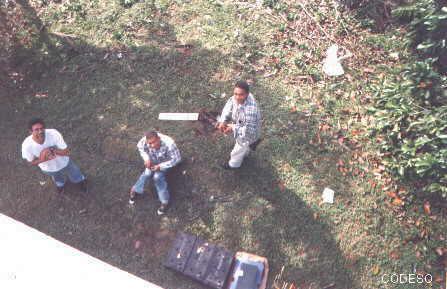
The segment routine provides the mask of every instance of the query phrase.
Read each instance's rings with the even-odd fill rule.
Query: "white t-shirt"
[[[51,147],[55,147],[58,149],[66,149],[67,145],[64,140],[61,134],[55,129],[45,129],[45,139],[43,144],[40,144],[33,140],[31,135],[26,138],[22,144],[22,157],[31,163],[35,158],[39,158],[40,154],[43,149]],[[37,165],[44,171],[53,172],[59,171],[68,165],[69,160],[69,156],[61,156],[57,155],[54,159],[43,162]]]

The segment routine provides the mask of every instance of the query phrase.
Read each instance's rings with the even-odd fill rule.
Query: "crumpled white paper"
[[[346,50],[346,54],[342,56],[339,57],[338,54],[339,47],[337,44],[333,44],[327,49],[326,53],[326,57],[323,62],[323,72],[329,76],[339,76],[344,74],[344,70],[342,64],[341,66],[341,61],[346,58],[347,58],[353,55],[350,52]]]
[[[332,204],[334,201],[334,194],[335,194],[334,190],[333,190],[329,188],[325,188],[323,191],[322,198],[323,196],[323,203],[328,203]]]

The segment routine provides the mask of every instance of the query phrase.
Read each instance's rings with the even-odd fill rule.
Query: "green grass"
[[[348,17],[346,25],[352,25],[353,33],[360,41],[353,45],[357,56],[346,63],[347,77],[329,79],[322,74],[319,62],[323,58],[326,42],[322,41],[315,45],[307,41],[285,49],[283,45],[295,45],[288,40],[273,41],[278,25],[268,20],[263,7],[248,8],[221,1],[139,1],[126,8],[117,1],[94,1],[72,0],[40,7],[42,20],[49,26],[49,38],[52,43],[66,43],[66,34],[75,39],[71,47],[61,44],[54,54],[66,53],[50,69],[43,65],[44,74],[23,94],[16,95],[4,116],[5,146],[11,155],[18,155],[17,148],[25,134],[24,124],[30,115],[44,116],[50,126],[60,130],[73,150],[73,157],[91,179],[94,202],[88,203],[73,197],[59,201],[48,192],[40,193],[44,198],[36,200],[24,192],[1,191],[0,210],[108,262],[167,288],[199,288],[197,284],[161,267],[161,261],[174,232],[186,231],[198,234],[234,250],[243,250],[268,257],[271,267],[270,281],[285,265],[285,279],[309,288],[323,288],[333,283],[336,288],[405,288],[380,283],[381,274],[395,272],[410,273],[415,263],[420,271],[439,273],[439,269],[426,267],[426,259],[435,259],[434,252],[424,251],[425,241],[413,245],[402,241],[419,233],[406,228],[385,204],[389,201],[379,187],[372,188],[368,180],[374,177],[369,172],[363,177],[342,174],[336,167],[339,160],[350,161],[350,152],[337,143],[337,134],[349,136],[351,129],[366,129],[367,118],[364,114],[375,77],[365,77],[364,67],[374,67],[377,73],[386,72],[387,48],[396,48],[395,40],[363,31]],[[240,77],[253,79],[253,92],[263,111],[265,140],[237,174],[220,171],[218,164],[226,160],[232,145],[231,139],[220,136],[205,136],[195,134],[196,124],[157,121],[158,112],[193,112],[203,108],[220,110],[226,99],[208,96],[231,95],[233,82]],[[134,148],[143,131],[154,126],[177,140],[186,162],[174,183],[175,203],[167,218],[154,217],[156,203],[153,197],[131,211],[126,205],[126,192],[140,172],[139,158]],[[35,172],[28,176],[29,169],[14,158],[12,168],[28,191],[39,190],[37,179],[45,179]],[[326,186],[335,190],[335,205],[320,204],[321,193]],[[363,152],[372,152],[375,144],[366,136],[359,136]],[[104,148],[106,141],[117,147],[116,155],[105,155]],[[144,240],[147,251],[135,251],[132,244],[137,239]],[[210,196],[227,196],[232,202],[210,202]],[[190,53],[175,48],[179,44],[193,44]],[[321,131],[319,144],[317,137],[322,123],[330,125],[329,131]],[[441,235],[442,226],[432,230],[433,241]],[[119,140],[128,144],[127,153],[121,154]],[[10,199],[17,194],[26,201],[24,205]],[[169,239],[157,238],[155,232],[168,232]],[[314,81],[295,79],[297,75],[311,76]],[[48,92],[48,98],[37,99],[35,93]],[[79,216],[78,210],[88,208],[87,217]],[[389,257],[392,251],[399,251],[399,259]],[[124,156],[125,162],[112,159],[117,155]],[[422,251],[422,258],[415,258],[416,251]],[[271,62],[272,57],[279,59],[280,65]],[[276,68],[276,75],[264,77]]]

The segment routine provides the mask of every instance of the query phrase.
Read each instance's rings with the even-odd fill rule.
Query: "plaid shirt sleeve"
[[[231,121],[233,103],[233,97],[231,97],[226,103],[223,109],[220,117],[218,121],[223,123],[224,122],[228,122],[230,119]]]
[[[255,101],[252,98],[245,106],[244,111],[245,109],[245,124],[243,125],[236,124],[236,130],[238,133],[237,139],[244,144],[250,144],[256,141],[258,137],[258,132],[260,128],[260,124],[258,107]]]
[[[148,154],[144,149],[144,147],[146,139],[144,136],[137,144],[137,147],[140,155],[145,162],[150,159],[149,155]]]
[[[179,150],[174,142],[173,142],[169,144],[168,145],[168,151],[167,153],[169,157],[169,160],[161,163],[159,165],[161,170],[169,169],[169,168],[173,167],[178,164],[181,160],[181,155]]]

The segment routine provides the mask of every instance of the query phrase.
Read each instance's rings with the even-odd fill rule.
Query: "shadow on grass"
[[[326,186],[330,186],[347,197],[351,194],[347,183],[330,175],[324,163],[309,168],[308,163],[319,157],[319,147],[309,146],[309,142],[317,128],[312,125],[315,121],[298,122],[302,115],[290,113],[281,107],[282,94],[276,100],[269,97],[278,93],[259,83],[254,86],[254,93],[264,110],[264,140],[259,149],[246,159],[240,171],[236,172],[224,172],[219,176],[224,180],[218,188],[213,188],[215,193],[224,195],[220,200],[218,195],[216,204],[209,216],[209,223],[218,233],[209,232],[210,238],[215,238],[234,250],[243,250],[268,257],[272,270],[270,283],[281,268],[285,267],[284,280],[294,281],[299,288],[362,288],[360,284],[353,279],[352,260],[346,260],[335,238],[331,222],[324,219],[311,206],[312,202],[303,200],[302,196],[308,196],[320,198],[322,189]],[[285,116],[294,125],[273,129],[276,118]],[[324,156],[340,157],[340,152],[323,151]],[[228,155],[233,143],[227,142],[226,147],[218,149]],[[341,195],[337,195],[338,200],[334,206],[343,199]]]
[[[126,47],[98,48],[78,39],[70,42],[72,56],[47,70],[45,74],[22,99],[14,98],[12,102],[15,110],[2,114],[2,128],[5,132],[1,142],[11,157],[0,160],[6,185],[0,199],[1,211],[85,252],[166,288],[202,288],[197,284],[162,267],[161,263],[177,231],[185,230],[203,235],[226,245],[233,250],[244,250],[269,257],[272,267],[271,281],[282,265],[286,265],[289,279],[303,285],[332,288],[360,288],[354,282],[328,224],[320,219],[296,191],[286,188],[278,189],[278,162],[304,158],[311,148],[302,146],[309,138],[307,134],[295,135],[291,140],[269,132],[259,152],[249,159],[239,175],[218,170],[215,160],[229,153],[230,141],[221,142],[213,136],[195,134],[194,125],[156,121],[157,113],[163,111],[196,111],[203,106],[220,110],[225,100],[208,98],[210,91],[231,91],[234,79],[216,78],[217,71],[229,63],[228,59],[218,51],[205,49],[195,42],[192,49],[179,48],[173,27],[164,22],[160,37],[151,37],[151,44],[133,49]],[[71,147],[74,159],[91,179],[91,196],[81,196],[73,186],[64,197],[49,193],[52,184],[35,169],[25,168],[19,158],[18,148],[25,135],[25,122],[31,114],[45,117],[49,125],[60,130]],[[167,218],[155,217],[156,200],[152,193],[145,197],[146,201],[129,208],[127,204],[127,190],[141,172],[140,161],[134,145],[148,127],[156,127],[176,139],[186,161],[171,179],[175,204]],[[284,113],[279,101],[268,97],[279,94],[260,83],[255,85],[255,94],[264,110],[266,125],[272,125],[278,113]],[[43,30],[40,40],[48,47],[54,47],[53,42],[67,40]],[[41,21],[27,1],[19,1],[32,20],[42,27]],[[225,195],[232,197],[231,203],[209,202],[210,194]],[[44,92],[48,97],[34,98],[36,92]],[[55,48],[49,51],[56,55],[61,52]],[[294,165],[298,170],[303,169],[303,163]],[[47,183],[40,186],[36,180]]]
[[[355,13],[356,18],[365,26],[370,28],[371,30],[379,32],[383,32],[394,20],[392,16],[392,11],[397,7],[406,3],[405,1],[401,0],[392,0],[388,1],[374,0],[338,0],[339,3],[348,9]]]

